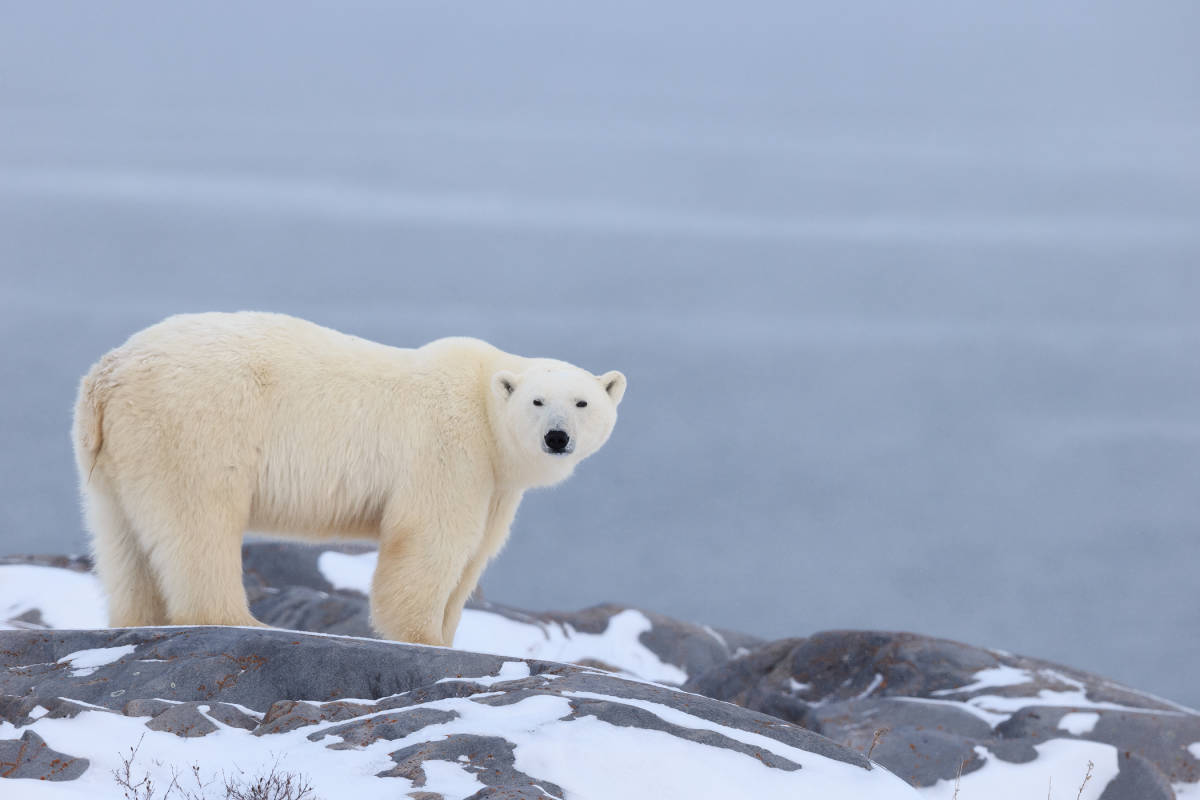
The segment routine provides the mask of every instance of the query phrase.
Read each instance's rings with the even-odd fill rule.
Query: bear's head
[[[616,370],[597,376],[565,362],[534,360],[530,368],[520,374],[502,370],[493,375],[491,385],[498,407],[494,418],[509,467],[519,474],[511,476],[514,481],[530,487],[551,485],[567,478],[579,462],[598,450],[609,438],[617,417],[616,410],[626,388],[626,377]]]

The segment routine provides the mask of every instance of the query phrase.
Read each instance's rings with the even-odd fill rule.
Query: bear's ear
[[[513,373],[505,370],[501,370],[494,374],[492,378],[492,390],[500,400],[507,400],[515,390],[518,382],[518,377]]]
[[[626,386],[626,378],[620,371],[610,371],[598,377],[600,383],[615,405],[619,404],[625,392]]]

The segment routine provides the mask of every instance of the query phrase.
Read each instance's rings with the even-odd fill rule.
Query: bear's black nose
[[[544,441],[548,449],[554,453],[561,453],[565,452],[569,443],[570,439],[569,435],[564,431],[555,429],[550,431],[545,434]]]

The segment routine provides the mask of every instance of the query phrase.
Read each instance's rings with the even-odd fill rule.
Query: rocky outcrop
[[[528,612],[475,598],[467,609],[452,651],[371,640],[366,595],[375,554],[367,548],[328,548],[256,542],[245,547],[247,593],[256,617],[276,627],[314,632],[217,628],[58,632],[54,628],[97,627],[99,595],[84,558],[0,559],[0,615],[14,631],[0,635],[8,670],[0,681],[0,716],[8,725],[0,736],[0,775],[84,783],[114,752],[67,746],[62,722],[84,715],[124,748],[141,736],[163,753],[162,741],[240,742],[233,751],[292,753],[323,775],[333,753],[373,779],[354,791],[376,791],[380,776],[397,780],[412,797],[570,797],[574,791],[625,797],[789,796],[800,788],[817,796],[904,796],[904,785],[883,781],[884,770],[867,770],[866,754],[925,796],[975,800],[1002,797],[1076,797],[1106,800],[1162,800],[1200,796],[1200,714],[1070,667],[915,634],[836,630],[772,643],[615,604],[570,612]],[[721,785],[717,773],[758,780],[759,795]],[[597,770],[571,757],[590,748],[602,750],[611,768]],[[97,714],[132,721],[133,728],[95,723]],[[615,770],[631,770],[644,779],[620,784]],[[545,765],[571,763],[566,772]]]
[[[636,646],[645,647],[647,660],[658,660],[657,670],[646,664],[628,671],[640,677],[678,684],[723,662],[763,640],[749,635],[679,621],[662,615],[611,603],[573,612],[531,612],[488,601],[477,594],[470,602],[454,646],[459,649],[496,651],[495,631],[504,630],[503,653],[550,659],[563,654],[566,660],[616,672],[624,671],[631,665],[605,662],[605,652],[618,652],[627,657]],[[363,545],[331,549],[280,543],[252,543],[244,546],[245,583],[254,616],[273,626],[370,637],[375,635],[370,626],[366,595],[376,551]],[[619,631],[609,626],[615,616],[629,625]],[[512,651],[514,642],[527,642],[525,652]],[[623,637],[632,641],[616,642]]]
[[[1172,784],[1183,786],[1200,781],[1200,748],[1188,748],[1200,740],[1200,715],[1188,709],[1118,685],[1094,675],[1052,663],[913,634],[851,631],[834,631],[762,645],[689,681],[683,688],[788,720],[862,752],[872,748],[872,758],[915,786],[926,787],[961,777],[966,787],[1010,766],[1027,765],[1031,771],[1040,759],[1077,758],[1081,767],[1090,759],[1107,778],[1103,800],[1173,800]]]
[[[211,758],[254,761],[261,754],[281,751],[321,796],[522,797],[661,797],[664,786],[694,787],[680,796],[735,796],[741,787],[757,796],[801,796],[834,791],[839,798],[915,798],[903,781],[870,763],[862,754],[790,723],[725,703],[581,667],[372,640],[283,631],[210,627],[84,631],[14,630],[0,632],[0,721],[18,737],[0,740],[0,758],[13,765],[7,777],[68,781],[121,768],[121,749],[135,743],[144,755],[132,754],[134,776],[145,773],[162,786],[178,779],[178,769],[212,769]],[[172,762],[163,753],[184,753],[184,763]],[[58,741],[65,752],[56,752],[46,743]],[[170,740],[195,742],[182,750]]]

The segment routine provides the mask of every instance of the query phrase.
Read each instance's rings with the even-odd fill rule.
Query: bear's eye
[[[543,401],[540,399],[536,399],[534,400],[533,401],[533,405],[536,406],[543,406]]]
[[[584,408],[589,404],[585,401],[581,400],[576,403],[576,407],[580,408]]]

